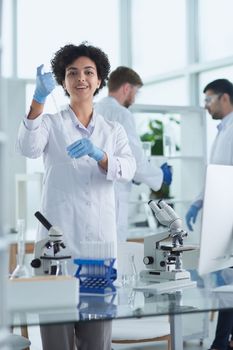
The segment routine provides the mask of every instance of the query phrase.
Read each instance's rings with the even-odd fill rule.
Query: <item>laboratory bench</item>
[[[230,291],[215,292],[212,288],[189,287],[174,291],[164,292],[160,294],[152,290],[144,291],[137,291],[133,289],[135,285],[131,286],[128,285],[117,289],[116,293],[103,296],[79,294],[77,289],[78,299],[78,305],[71,307],[63,307],[60,305],[43,308],[43,306],[28,309],[9,311],[9,325],[14,326],[48,324],[54,324],[74,322],[87,322],[92,320],[115,319],[146,318],[145,317],[169,315],[170,325],[172,350],[178,349],[183,350],[182,315],[189,315],[193,316],[199,313],[208,313],[211,311],[217,311],[221,309],[233,309],[233,285]]]

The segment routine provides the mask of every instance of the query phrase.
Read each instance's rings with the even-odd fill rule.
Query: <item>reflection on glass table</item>
[[[228,302],[223,305],[220,301],[219,297],[216,293],[209,289],[193,287],[178,291],[159,294],[133,291],[132,286],[118,288],[116,295],[104,297],[96,296],[81,295],[79,305],[75,308],[65,308],[61,309],[59,307],[44,310],[40,308],[15,312],[11,311],[9,314],[9,324],[18,326],[23,325],[52,324],[103,319],[119,319],[142,318],[150,316],[155,316],[170,315],[170,320],[171,335],[173,347],[172,349],[183,349],[182,321],[181,315],[194,315],[203,312],[209,312],[210,310],[229,309],[233,309],[233,293],[230,293],[227,298]]]
[[[132,287],[127,286],[118,289],[116,295],[108,296],[107,297],[82,295],[80,297],[80,302],[77,308],[56,308],[46,309],[40,308],[9,312],[9,324],[20,325],[22,321],[30,325],[38,324],[38,315],[43,316],[43,322],[48,323],[72,322],[80,320],[80,314],[85,312],[89,309],[91,314],[90,318],[98,319],[98,312],[101,318],[127,318],[166,315],[174,315],[184,313],[207,312],[211,310],[218,310],[222,308],[233,309],[233,293],[227,293],[227,298],[223,296],[225,303],[220,302],[220,294],[212,290],[208,290],[204,288],[187,288],[183,290],[169,292],[161,294],[150,292],[139,292],[133,291]],[[112,307],[113,311],[109,311]]]

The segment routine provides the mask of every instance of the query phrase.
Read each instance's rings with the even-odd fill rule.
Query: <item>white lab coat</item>
[[[218,132],[215,138],[211,148],[210,160],[210,164],[227,165],[233,165],[233,112],[231,112],[231,113],[223,118],[221,122],[218,126]],[[202,191],[195,200],[195,202],[201,200],[203,200],[204,196],[204,190],[202,190]],[[219,179],[219,181],[224,181],[224,179]]]
[[[161,169],[151,164],[145,156],[142,147],[140,139],[137,133],[134,117],[132,113],[128,109],[121,105],[119,103],[115,98],[109,96],[96,103],[94,107],[97,112],[104,116],[107,120],[116,121],[122,124],[127,134],[132,152],[136,160],[136,171],[134,179],[137,182],[146,184],[155,191],[159,190],[163,181],[163,174]],[[117,221],[117,232],[118,240],[126,240],[128,232],[128,211],[129,199],[132,183],[122,184],[117,183],[115,191],[116,193]]]
[[[75,160],[75,168],[66,151],[67,145],[83,137],[71,119],[71,109],[68,107],[61,112],[63,121],[58,114],[52,115],[46,114],[33,121],[28,120],[31,130],[25,127],[25,122],[22,122],[19,130],[17,147],[22,155],[31,158],[37,158],[43,154],[45,169],[41,212],[52,224],[61,228],[64,234],[65,241],[73,257],[80,257],[80,241],[112,241],[116,244],[116,225],[114,191],[114,180],[129,181],[133,178],[136,169],[135,160],[131,152],[125,132],[121,125],[115,122],[108,122],[100,115],[96,115],[95,127],[89,139],[108,154],[108,173],[101,169],[96,161],[87,155]],[[41,226],[38,239],[46,237],[49,233]],[[121,172],[113,172],[117,165]]]
[[[215,138],[211,148],[210,160],[210,164],[227,165],[233,165],[233,111],[231,113],[224,117],[221,122],[218,126],[218,132]],[[232,275],[231,271],[228,271],[232,269],[227,269],[215,272],[217,280],[219,277],[217,276],[222,276],[226,283],[233,283],[228,281],[232,279]],[[204,188],[194,202],[199,201],[203,204],[204,194]],[[224,179],[219,179],[219,184],[216,184],[217,187]]]
[[[228,115],[224,117],[220,125],[221,125],[217,135],[216,136],[211,149],[210,162],[211,164],[228,165],[233,165],[233,112]]]

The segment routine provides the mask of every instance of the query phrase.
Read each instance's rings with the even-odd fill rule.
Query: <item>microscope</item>
[[[193,246],[183,246],[183,238],[187,236],[187,232],[182,229],[182,221],[170,205],[168,205],[164,200],[160,200],[157,204],[154,200],[148,201],[148,203],[158,221],[164,226],[169,228],[164,232],[148,236],[144,238],[144,257],[143,261],[147,269],[140,272],[140,279],[144,282],[153,282],[172,281],[184,279],[190,279],[190,273],[182,268],[182,263],[181,256],[183,251],[189,251],[197,248]]]
[[[35,258],[32,260],[31,265],[35,270],[35,275],[58,275],[67,274],[66,267],[66,261],[72,257],[69,255],[62,255],[61,250],[66,248],[66,247],[63,241],[63,235],[61,231],[58,227],[53,226],[38,210],[34,215],[40,222],[48,231],[48,237],[39,241],[35,243]]]

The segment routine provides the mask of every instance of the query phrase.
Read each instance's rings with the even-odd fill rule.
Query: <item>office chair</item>
[[[137,319],[129,319],[113,320],[112,333],[112,345],[114,348],[114,344],[127,344],[146,343],[158,341],[167,341],[167,349],[171,350],[170,324],[167,316],[156,316],[154,317],[148,317]],[[130,242],[118,242],[117,253],[117,268],[119,280],[123,278],[132,275],[135,266],[137,273],[144,268],[143,260],[144,252],[143,253],[144,248],[142,243]],[[132,261],[133,261],[134,267],[132,265]]]

